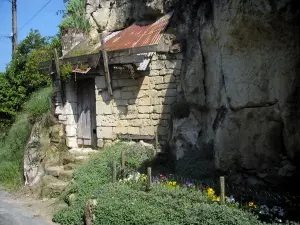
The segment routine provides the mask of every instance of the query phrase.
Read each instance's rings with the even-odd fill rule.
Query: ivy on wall
[[[70,80],[72,76],[72,71],[73,69],[71,64],[69,63],[64,63],[66,64],[62,64],[60,68],[60,75],[62,80],[66,82],[70,81]]]

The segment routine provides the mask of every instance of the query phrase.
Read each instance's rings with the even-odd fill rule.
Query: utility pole
[[[11,36],[12,40],[12,54],[14,54],[17,48],[18,43],[17,34],[17,0],[12,0],[12,38]]]

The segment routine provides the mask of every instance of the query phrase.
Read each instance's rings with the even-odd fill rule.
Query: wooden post
[[[125,151],[122,151],[122,170],[125,170]]]
[[[224,204],[225,202],[225,180],[224,176],[221,176],[220,179],[220,200],[221,204]]]
[[[104,66],[105,75],[107,83],[109,95],[110,94],[112,97],[113,93],[111,84],[109,68],[108,63],[108,58],[107,53],[105,49],[105,44],[104,40],[103,33],[100,33],[101,50],[102,51]]]
[[[122,167],[121,172],[122,179],[124,179],[125,173],[125,151],[122,151],[122,159],[121,163]]]
[[[156,153],[157,153],[159,146],[158,133],[157,131],[155,134],[155,145]]]
[[[54,54],[54,58],[56,70],[56,75],[58,84],[61,97],[62,101],[63,104],[65,99],[64,96],[64,90],[61,79],[60,74],[60,68],[59,59],[56,47],[53,52]]]
[[[151,176],[152,172],[152,171],[151,167],[148,167],[147,170],[147,183],[146,190],[149,191],[151,187],[152,179],[152,174]]]
[[[117,173],[116,166],[116,162],[114,159],[112,162],[112,182],[115,183],[116,182],[116,178],[117,174],[116,171]]]

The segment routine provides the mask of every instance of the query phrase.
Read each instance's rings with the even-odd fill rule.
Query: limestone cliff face
[[[182,14],[177,14],[178,18],[183,18],[183,22],[179,27],[177,32],[185,42],[185,68],[181,75],[184,97],[191,105],[196,119],[194,124],[201,123],[201,132],[198,137],[199,142],[193,147],[201,151],[202,144],[211,142],[214,153],[215,168],[225,171],[229,171],[238,167],[273,184],[279,182],[282,176],[289,176],[295,168],[289,160],[295,163],[299,160],[300,155],[299,140],[299,121],[297,117],[299,110],[299,39],[299,26],[296,22],[299,17],[299,5],[294,1],[229,1],[194,1],[194,7],[185,7],[181,2],[181,7],[185,9]],[[182,128],[175,123],[174,140],[177,140],[177,134]],[[196,129],[195,125],[191,129]]]
[[[96,29],[112,31],[122,29],[132,22],[142,18],[149,19],[159,16],[171,9],[176,10],[167,33],[171,34],[172,43],[180,43],[184,54],[183,70],[181,74],[182,94],[182,99],[190,105],[191,113],[187,118],[174,119],[170,144],[172,150],[179,160],[183,158],[191,152],[199,155],[195,158],[208,168],[226,171],[241,169],[252,176],[259,177],[272,184],[277,184],[283,177],[292,175],[295,170],[295,165],[300,159],[300,137],[299,100],[300,96],[299,51],[299,2],[295,0],[202,0],[189,0],[185,1],[173,0],[87,0],[87,14],[93,27],[92,35],[96,33]]]

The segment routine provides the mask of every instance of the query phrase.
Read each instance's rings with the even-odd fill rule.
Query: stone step
[[[77,164],[70,163],[63,166],[63,167],[65,171],[73,170],[79,165]]]
[[[54,166],[56,167],[51,167],[45,168],[45,171],[46,175],[49,175],[54,177],[58,179],[63,181],[67,181],[71,180],[73,175],[73,171],[71,170],[64,170],[64,167],[62,166]]]
[[[90,148],[72,148],[74,149],[70,149],[69,151],[72,155],[77,156],[86,156],[94,154],[99,153],[99,151],[93,150]]]
[[[64,181],[57,180],[57,181],[46,184],[42,189],[41,194],[42,196],[40,197],[45,198],[55,198],[61,195],[61,193],[65,190],[68,185],[68,182],[64,182]]]
[[[76,156],[75,159],[75,163],[77,163],[81,164],[85,162],[89,159],[89,156]]]
[[[63,165],[72,164],[81,164],[88,160],[89,158],[89,156],[87,155],[83,156],[79,156],[70,155],[66,156],[63,159]]]

